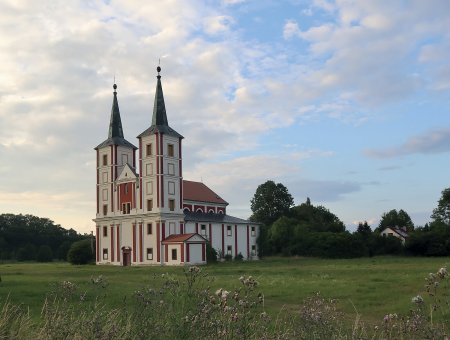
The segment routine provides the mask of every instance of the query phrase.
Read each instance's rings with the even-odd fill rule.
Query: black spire
[[[152,121],[152,125],[167,126],[168,126],[168,122],[166,112],[163,93],[161,82],[161,78],[160,73],[161,69],[159,65],[157,68],[158,75],[157,76],[157,82],[155,95],[153,112]]]
[[[113,102],[111,112],[110,124],[109,129],[108,138],[112,138],[117,137],[124,138],[124,137],[121,120],[119,107],[117,97],[117,86],[115,83],[113,86],[114,91],[113,93],[114,97],[113,98]]]

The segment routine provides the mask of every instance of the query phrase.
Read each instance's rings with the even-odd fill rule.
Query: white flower
[[[418,304],[422,304],[424,302],[423,298],[419,295],[416,296],[411,299],[412,303]]]

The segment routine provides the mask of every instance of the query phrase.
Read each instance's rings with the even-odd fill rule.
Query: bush
[[[74,242],[70,248],[67,256],[67,260],[72,264],[80,265],[81,264],[87,264],[94,261],[94,254],[92,250],[91,239],[86,239],[80,241]]]
[[[53,254],[51,248],[47,245],[41,245],[37,253],[36,260],[39,262],[51,262],[53,258]]]
[[[216,263],[217,261],[217,256],[218,258],[217,252],[211,245],[208,241],[206,244],[206,253],[207,263]]]
[[[241,253],[238,253],[234,259],[236,261],[242,261],[244,257],[243,256]]]
[[[225,261],[231,261],[232,259],[232,255],[230,254],[226,254],[224,257]]]

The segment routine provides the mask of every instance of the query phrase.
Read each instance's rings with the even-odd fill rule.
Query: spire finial
[[[113,90],[114,88],[114,93],[117,93],[116,88],[117,90],[117,86],[115,82],[114,81]]]
[[[161,68],[158,64],[157,68],[158,76],[157,74],[158,80],[161,76],[160,77]]]

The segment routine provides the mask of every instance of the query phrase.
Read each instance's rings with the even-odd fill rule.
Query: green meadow
[[[379,323],[387,313],[407,314],[411,306],[411,298],[419,294],[425,297],[424,288],[425,278],[429,273],[449,264],[449,258],[377,257],[375,258],[343,259],[338,260],[306,258],[266,258],[260,261],[219,263],[202,267],[202,272],[208,274],[205,284],[213,290],[220,288],[232,290],[240,286],[239,277],[243,275],[251,275],[259,282],[258,290],[264,294],[264,307],[270,313],[274,314],[283,309],[295,309],[304,299],[319,292],[323,297],[337,299],[339,310],[343,312],[345,319],[351,321],[359,314],[362,320],[370,324]],[[79,293],[100,294],[108,306],[119,307],[125,301],[132,301],[135,291],[144,287],[157,287],[162,281],[162,274],[168,274],[183,280],[185,267],[121,267],[88,265],[84,266],[74,266],[67,263],[5,263],[0,265],[0,306],[7,298],[12,303],[27,307],[33,319],[38,319],[46,296],[55,289],[58,282],[69,281],[75,284]],[[92,279],[102,275],[108,286],[92,292]]]

